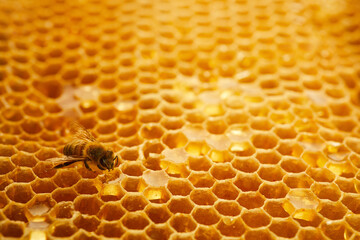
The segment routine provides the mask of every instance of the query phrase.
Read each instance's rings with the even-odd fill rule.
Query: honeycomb
[[[93,240],[100,239],[247,239],[360,239],[360,2],[356,0],[142,0],[133,1],[99,0],[1,0],[0,8],[0,238],[36,240],[55,239]],[[75,120],[85,126],[98,140],[114,150],[121,161],[111,172],[88,171],[81,162],[67,168],[53,169],[51,158],[62,156],[62,149],[69,140],[68,124]]]

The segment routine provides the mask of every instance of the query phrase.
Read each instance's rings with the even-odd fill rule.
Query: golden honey
[[[103,0],[2,0],[0,7],[0,239],[44,240],[49,239],[194,239],[198,240],[243,239],[332,239],[360,240],[360,21],[360,2],[356,0],[224,0],[156,0]],[[61,156],[63,147],[70,139],[68,124],[75,119],[100,141],[114,150],[119,157],[119,165],[109,172],[90,172],[80,163],[56,171],[49,159]]]

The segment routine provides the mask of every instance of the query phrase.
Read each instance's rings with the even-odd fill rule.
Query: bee
[[[68,166],[76,162],[83,161],[85,166],[88,170],[93,171],[88,164],[89,161],[95,163],[100,170],[110,170],[114,169],[114,162],[116,166],[118,163],[118,158],[112,150],[108,149],[102,144],[96,140],[92,134],[81,125],[76,122],[72,122],[70,126],[70,132],[74,135],[74,139],[69,143],[64,146],[63,151],[64,157],[60,158],[52,159],[58,162],[63,162],[55,166],[54,168],[60,168]]]

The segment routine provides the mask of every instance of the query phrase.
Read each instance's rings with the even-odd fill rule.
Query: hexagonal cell
[[[144,209],[148,203],[148,201],[141,195],[128,195],[130,196],[125,196],[122,201],[122,206],[130,212],[137,211]]]
[[[35,174],[40,178],[49,178],[55,175],[56,171],[57,173],[56,169],[53,168],[53,163],[50,162],[52,161],[41,161],[43,162],[38,162],[34,168],[32,169]]]
[[[195,230],[197,225],[196,224],[190,215],[184,214],[178,214],[180,213],[176,214],[170,219],[170,225],[178,232],[182,233],[191,232]]]
[[[302,173],[298,174],[289,174],[285,176],[283,180],[286,185],[290,188],[310,188],[314,181],[307,175],[305,173]]]
[[[73,235],[77,230],[75,226],[73,226],[70,222],[64,221],[57,221],[57,222],[51,225],[50,228],[50,234],[55,237],[69,237]]]
[[[318,229],[312,229],[306,228],[308,229],[300,229],[300,230],[297,236],[301,240],[319,240],[323,239],[323,235],[322,235],[320,230]]]
[[[75,186],[75,190],[80,194],[94,194],[98,193],[99,189],[103,186],[98,182],[93,180],[87,179],[81,179]]]
[[[355,230],[356,230],[360,229],[360,215],[356,214],[347,214],[346,218],[345,218],[348,224]]]
[[[170,201],[168,205],[169,210],[173,213],[182,213],[189,214],[192,210],[194,206],[188,198],[178,197],[173,197]]]
[[[351,112],[352,108],[346,103],[331,103],[330,106],[330,108],[333,114],[337,116],[347,116],[351,114]]]
[[[170,195],[168,191],[165,187],[147,187],[144,191],[143,193],[144,195],[150,202],[155,203],[165,203],[170,199]]]
[[[258,171],[258,176],[264,180],[273,182],[282,180],[283,177],[285,173],[282,170],[279,166],[267,166],[263,165]]]
[[[34,217],[41,216],[42,216],[49,212],[56,204],[56,202],[52,199],[50,195],[36,195],[27,205],[28,214],[29,213],[31,214],[28,216],[29,220]]]
[[[181,129],[184,125],[185,123],[183,119],[181,118],[174,117],[172,118],[163,118],[161,121],[161,125],[168,130],[172,130]]]
[[[26,167],[18,167],[14,170],[13,170],[9,176],[9,178],[13,180],[15,182],[30,182],[35,179],[35,177],[31,169]]]
[[[321,152],[313,152],[305,151],[302,156],[302,159],[309,165],[313,167],[324,167],[326,164],[328,160]]]
[[[169,239],[173,231],[167,226],[162,226],[152,225],[146,229],[146,234],[152,239],[165,240]]]
[[[147,125],[143,124],[140,130],[141,136],[145,138],[146,139],[152,139],[161,138],[161,137],[164,133],[164,129],[160,126],[157,125],[159,124],[149,123]]]
[[[251,128],[256,130],[269,131],[273,126],[273,124],[266,118],[260,117],[256,117],[258,118],[254,118],[251,124]]]
[[[16,152],[15,153],[15,149],[14,147],[10,145],[6,145],[0,144],[0,156],[3,157],[9,157],[13,156]]]
[[[289,112],[284,113],[280,112],[275,112],[270,114],[270,117],[273,122],[277,124],[289,124],[293,122],[294,118],[294,116]]]
[[[24,233],[24,225],[20,223],[16,222],[5,221],[1,224],[0,229],[0,231],[4,237],[15,238],[20,238]]]
[[[255,240],[259,239],[266,240],[270,240],[275,239],[267,229],[260,229],[262,230],[257,230],[247,231],[245,235],[245,239],[248,240]]]
[[[261,186],[259,190],[261,194],[265,196],[267,199],[272,198],[281,198],[285,197],[289,189],[284,183],[280,182],[270,183],[264,182]]]
[[[238,218],[222,218],[218,225],[217,224],[217,229],[219,230],[222,235],[229,237],[239,237],[243,235],[245,233],[246,229],[243,222],[242,222],[240,217],[236,217]]]
[[[283,157],[283,158],[280,165],[286,171],[292,173],[298,173],[303,172],[306,170],[307,166],[302,160],[298,158],[288,157]]]
[[[230,147],[230,151],[234,154],[239,157],[244,157],[253,155],[255,152],[255,150],[253,146],[247,141],[244,141],[240,142],[233,142]]]
[[[256,173],[238,173],[238,175],[234,183],[238,188],[245,192],[250,191],[257,191],[259,187],[262,182],[261,180]]]
[[[34,194],[29,185],[24,183],[13,183],[6,189],[6,193],[10,200],[12,200],[19,203],[26,203],[32,198]]]
[[[54,206],[50,212],[50,215],[57,218],[72,218],[74,211],[73,206],[71,202],[60,202]]]
[[[141,212],[130,212],[132,213],[128,213],[122,218],[122,222],[125,227],[129,229],[140,230],[145,229],[145,228],[149,223],[149,221],[145,214]]]
[[[151,220],[151,221],[155,223],[155,224],[164,223],[171,217],[171,213],[169,211],[165,206],[159,205],[153,205],[150,204],[146,207],[145,211],[148,216]]]
[[[169,179],[169,181],[167,187],[170,192],[174,195],[178,195],[187,196],[193,189],[193,188],[189,182],[188,180],[182,179]]]
[[[163,143],[169,147],[170,148],[180,148],[185,146],[188,141],[187,137],[181,132],[168,132],[170,133],[166,133],[162,138]]]
[[[217,164],[212,167],[210,173],[211,171],[212,176],[219,180],[223,180],[235,177],[236,173],[232,167],[231,164],[227,163],[223,164]]]
[[[89,232],[91,232],[95,231],[100,223],[100,222],[96,217],[92,216],[88,216],[78,215],[73,221],[74,225],[79,229],[83,229]]]
[[[206,122],[206,128],[209,133],[214,134],[223,134],[226,130],[228,126],[226,122],[223,119],[219,118],[209,118]]]
[[[187,122],[194,123],[203,123],[201,122],[205,121],[205,117],[202,112],[201,112],[197,110],[192,110],[194,111],[189,111],[191,112],[186,113],[185,118]]]
[[[143,191],[146,187],[146,183],[144,181],[141,177],[125,177],[121,184],[125,191],[126,190],[128,192],[139,192]]]
[[[360,212],[360,198],[359,194],[345,193],[341,201],[349,210],[356,214],[359,214]]]
[[[15,167],[9,159],[10,158],[0,157],[0,174],[5,174],[11,172]]]
[[[17,144],[16,147],[19,151],[23,151],[29,153],[34,153],[38,151],[40,148],[41,150],[41,146],[35,142],[24,142]]]
[[[101,235],[105,236],[103,237],[114,238],[120,238],[125,232],[121,223],[119,222],[110,222],[112,223],[106,222],[101,222],[96,231],[96,234]]]
[[[10,220],[15,221],[22,221],[27,223],[28,221],[28,220],[25,214],[26,209],[27,208],[18,204],[10,204],[4,209],[4,213],[6,217]]]
[[[335,174],[334,174],[329,170],[325,168],[308,168],[308,171],[307,169],[306,173],[317,182],[330,182],[334,181],[335,177]]]
[[[233,167],[243,172],[250,173],[254,172],[259,168],[259,164],[257,160],[253,158],[241,158],[235,157],[237,158],[234,158],[232,162],[231,162]]]
[[[284,209],[283,204],[284,206],[283,201],[275,200],[269,200],[265,203],[264,210],[273,217],[277,217],[284,218],[288,217],[289,215]]]
[[[341,196],[341,192],[337,185],[336,185],[333,183],[330,184],[326,183],[317,183],[317,182],[312,185],[311,190],[321,199],[328,199],[332,201],[337,201]]]
[[[321,215],[331,220],[338,220],[342,219],[347,212],[347,210],[344,206],[344,205],[338,202],[326,202],[322,201],[321,208],[321,209],[319,212]]]
[[[252,228],[255,228],[264,227],[270,224],[271,219],[270,218],[263,210],[259,209],[255,209],[253,210],[249,210],[245,212],[243,212],[242,216],[241,216],[246,225],[247,225]]]
[[[58,171],[53,179],[56,185],[57,185],[60,187],[71,187],[75,185],[80,179],[80,176],[78,172],[74,169],[60,169],[62,170]]]
[[[259,208],[262,206],[263,206],[265,199],[262,195],[257,192],[249,192],[245,193],[240,193],[240,195],[237,201],[240,205],[248,209]]]
[[[254,134],[253,138],[252,136],[252,141],[253,145],[257,148],[265,149],[269,149],[273,148],[277,145],[278,141],[277,137],[272,134],[272,133],[263,134],[257,133],[259,134]]]
[[[196,231],[195,234],[195,239],[198,240],[207,240],[205,239],[219,240],[221,239],[221,235],[219,233],[214,227],[210,226],[199,226]]]
[[[29,153],[23,152],[18,152],[12,156],[11,159],[11,160],[15,165],[20,166],[29,167],[33,167],[36,165],[37,161],[34,156],[34,155]],[[6,167],[1,167],[2,171],[6,170]],[[0,164],[1,166],[1,162]]]
[[[78,196],[74,189],[70,188],[66,188],[62,189],[61,188],[57,188],[56,190],[52,192],[52,196],[54,200],[58,202],[67,201],[72,201]]]
[[[211,207],[196,207],[192,213],[192,215],[196,221],[197,222],[201,224],[208,225],[212,225],[217,223],[220,219],[220,217],[216,211]]]
[[[125,162],[121,167],[123,173],[129,176],[141,176],[144,170],[145,170],[139,162]]]
[[[283,220],[273,219],[273,220],[269,228],[272,232],[276,234],[277,236],[285,238],[294,238],[298,230],[298,227],[293,221],[289,220]]]
[[[236,201],[219,201],[215,206],[216,210],[222,215],[227,216],[235,216],[239,215],[241,211],[241,207],[239,205]]]
[[[300,157],[303,151],[304,150],[302,146],[301,146],[297,143],[290,140],[281,140],[279,146],[277,149],[277,150],[281,155],[297,157],[297,158]]]
[[[190,156],[188,159],[190,169],[196,171],[208,171],[211,166],[211,161],[205,156]]]
[[[206,142],[204,141],[199,141],[197,142],[190,142],[187,144],[185,149],[187,153],[188,153],[191,155],[196,157],[205,155],[209,152],[210,148]]]
[[[121,219],[121,218],[125,213],[125,212],[122,207],[117,204],[119,203],[107,203],[103,205],[97,215],[100,219],[104,219],[108,221],[112,221]]]
[[[333,240],[340,239],[348,239],[351,237],[352,233],[350,229],[348,229],[346,225],[341,222],[333,221],[324,221],[321,225],[321,229],[324,235],[329,238]]]
[[[213,193],[207,189],[195,189],[191,192],[190,197],[190,198],[195,204],[200,205],[213,205],[217,199]]]
[[[272,150],[259,150],[257,151],[256,160],[257,158],[259,162],[263,164],[277,164],[281,159],[281,155],[279,155],[276,151]]]
[[[103,203],[96,197],[94,196],[89,196],[84,195],[77,197],[74,202],[74,207],[75,209],[83,214],[96,215],[99,211]]]
[[[229,200],[235,200],[237,197],[239,193],[238,189],[230,182],[216,182],[212,189],[212,192],[219,198]]]

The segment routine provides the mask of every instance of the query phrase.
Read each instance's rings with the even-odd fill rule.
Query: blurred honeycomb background
[[[360,1],[352,0],[140,0],[135,1],[99,0],[0,0],[0,238],[41,240],[70,238],[79,240],[114,239],[266,239],[360,239],[360,23]],[[62,147],[69,141],[68,122],[78,121],[92,132],[97,139],[113,149],[121,159],[120,165],[110,172],[89,172],[81,162],[71,167],[55,170],[50,158],[62,156]]]

